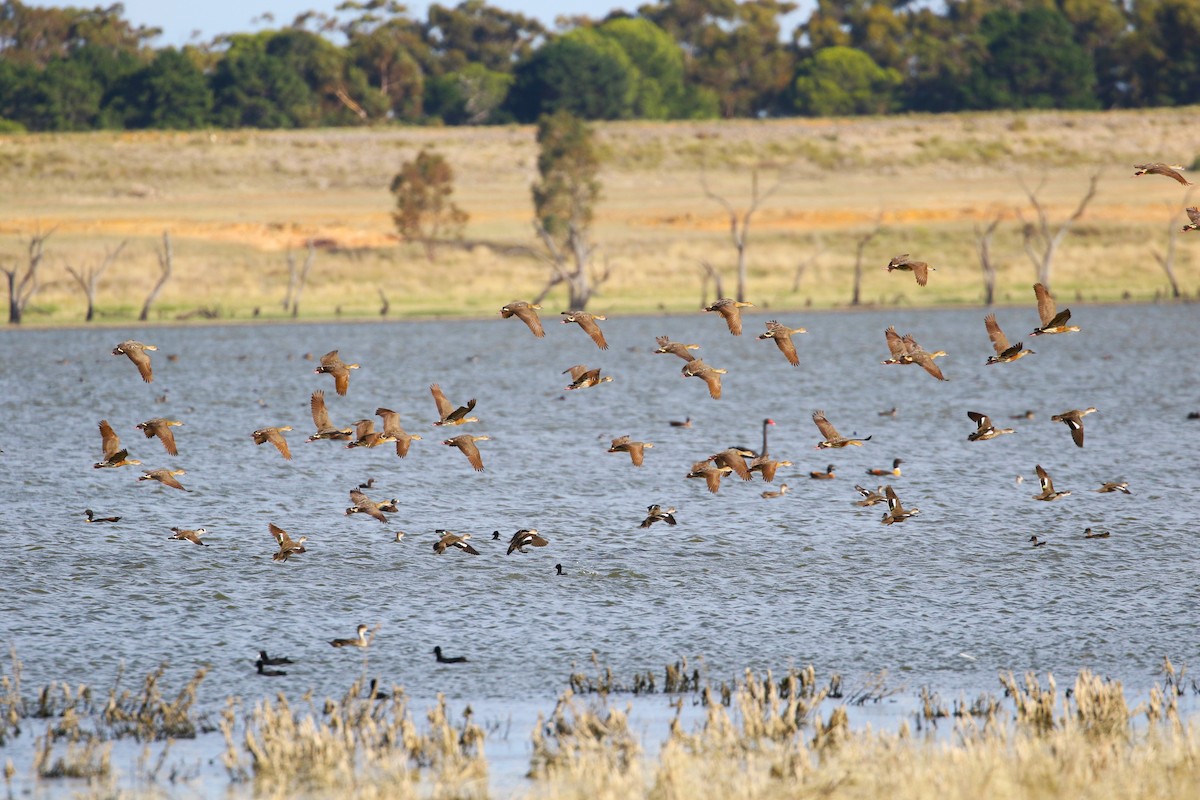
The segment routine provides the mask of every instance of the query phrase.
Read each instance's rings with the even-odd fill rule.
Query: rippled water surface
[[[603,324],[612,349],[601,353],[579,329],[547,320],[547,338],[535,340],[518,320],[283,326],[1,332],[3,439],[0,466],[0,640],[17,648],[27,687],[60,680],[106,686],[120,664],[137,676],[168,660],[181,682],[198,664],[212,665],[200,701],[213,709],[231,692],[253,698],[285,688],[338,692],[362,667],[361,653],[328,646],[361,623],[378,627],[369,669],[423,699],[443,690],[451,699],[499,703],[554,696],[570,667],[596,653],[620,675],[661,667],[680,656],[701,657],[715,678],[753,668],[808,664],[855,678],[886,668],[893,683],[947,690],[993,691],[997,670],[1074,672],[1087,666],[1141,691],[1156,679],[1162,656],[1193,663],[1198,655],[1200,544],[1193,506],[1200,468],[1200,421],[1184,421],[1200,404],[1196,310],[1188,307],[1082,307],[1074,310],[1083,333],[1025,340],[1038,353],[1011,365],[983,366],[990,349],[979,310],[788,314],[782,318],[811,332],[797,338],[802,364],[791,369],[772,343],[754,340],[767,316],[747,317],[746,335],[732,338],[714,315],[614,319]],[[400,412],[409,431],[425,436],[402,461],[388,448],[347,450],[335,442],[310,442],[309,393],[325,388],[334,422],[345,426],[384,405]],[[771,416],[770,453],[795,462],[775,479],[795,490],[781,499],[763,500],[763,482],[726,481],[716,496],[685,475],[692,463],[733,444],[758,449],[762,419]],[[456,404],[474,396],[486,472],[475,473],[438,427],[428,386],[437,381]],[[137,468],[96,470],[103,417],[148,467],[184,467],[187,493],[136,480]],[[891,481],[904,502],[923,512],[903,525],[881,526],[882,507],[856,508],[853,485],[900,456],[904,475]],[[721,401],[710,400],[701,381],[680,377],[680,359],[651,353],[657,333],[700,344],[707,363],[728,369]],[[880,366],[887,324],[951,355],[940,362],[950,380],[940,384],[916,367]],[[348,490],[372,476],[372,499],[397,498],[402,508],[387,524],[344,514]],[[360,364],[343,399],[303,356],[335,349]],[[863,448],[817,452],[812,410],[823,409],[841,432],[873,436]],[[129,360],[108,353],[124,337],[155,343],[155,381],[144,385]],[[133,426],[158,415],[182,419],[175,459]],[[270,521],[308,539],[308,552],[283,564],[271,561]],[[489,535],[536,526],[552,543],[511,557]],[[1018,431],[993,441],[970,444],[967,410],[980,410]],[[296,660],[285,683],[256,677],[251,660],[261,647]],[[615,382],[566,393],[563,370],[577,362],[603,367]],[[436,527],[471,533],[481,556],[432,553]],[[290,424],[293,462],[249,439],[255,427]],[[606,448],[621,433],[655,443],[641,469]],[[1050,415],[1091,405],[1083,450]],[[1013,341],[1036,325],[1033,309],[1003,309],[999,319]],[[1053,503],[1035,502],[1037,463],[1072,495]],[[679,525],[637,528],[649,503],[676,506]],[[209,529],[208,548],[166,539],[172,526]],[[466,666],[435,666],[432,646],[471,658]],[[115,525],[83,525],[85,507],[123,518]],[[1094,493],[1102,481],[1128,480],[1133,495]],[[1113,531],[1108,540],[1083,540],[1087,526]],[[807,478],[832,461],[836,480]],[[1051,543],[1035,550],[1026,541],[1034,532]],[[1026,409],[1037,412],[1032,421],[1008,419]],[[690,430],[667,425],[691,416]]]

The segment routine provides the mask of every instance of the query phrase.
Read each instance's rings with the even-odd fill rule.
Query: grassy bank
[[[1152,251],[1167,252],[1169,225],[1181,226],[1186,189],[1163,177],[1132,178],[1132,163],[1157,159],[1191,166],[1200,156],[1192,108],[1126,112],[995,113],[863,119],[599,124],[604,151],[603,192],[594,227],[598,264],[612,275],[593,307],[619,313],[694,309],[701,300],[701,259],[720,269],[731,292],[735,259],[726,211],[701,189],[702,169],[712,190],[743,211],[750,203],[751,170],[758,169],[761,187],[780,186],[759,208],[751,222],[749,298],[765,307],[833,307],[849,302],[857,241],[880,220],[884,229],[864,249],[863,303],[976,304],[983,298],[974,228],[1002,216],[993,244],[999,302],[1029,304],[1035,273],[1024,252],[1019,211],[1033,219],[1021,182],[1039,190],[1053,224],[1071,214],[1094,172],[1101,175],[1096,198],[1060,247],[1054,273],[1055,292],[1069,300],[1146,300],[1169,291]],[[537,153],[531,127],[490,128],[160,132],[0,136],[0,267],[22,262],[29,234],[50,229],[41,288],[29,306],[28,324],[81,321],[86,303],[65,268],[96,266],[123,239],[130,244],[98,283],[97,309],[101,322],[134,319],[159,271],[156,252],[163,230],[172,232],[175,270],[151,317],[162,320],[201,315],[238,319],[283,317],[288,251],[301,263],[307,239],[323,240],[300,304],[302,318],[378,317],[384,293],[392,317],[490,314],[513,297],[534,295],[546,281],[545,266],[507,248],[533,245],[530,191]],[[466,238],[489,244],[442,249],[435,264],[394,236],[388,185],[398,166],[424,147],[436,147],[458,172],[456,200],[470,215]],[[1174,262],[1181,289],[1192,296],[1200,289],[1200,256],[1195,242],[1183,235]],[[938,267],[927,288],[918,290],[909,275],[884,272],[888,258],[905,251]],[[565,296],[555,292],[546,305],[557,311]]]

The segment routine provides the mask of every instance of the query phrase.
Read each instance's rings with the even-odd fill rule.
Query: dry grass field
[[[590,307],[610,313],[694,310],[701,299],[702,258],[723,272],[726,294],[732,293],[735,258],[726,211],[702,189],[701,176],[738,211],[748,207],[756,168],[762,190],[780,184],[753,216],[749,238],[749,300],[769,308],[837,307],[849,302],[857,239],[882,219],[883,230],[864,250],[863,304],[978,304],[984,298],[974,228],[1000,214],[1004,217],[993,242],[998,303],[1031,304],[1035,272],[1023,249],[1019,212],[1033,218],[1021,182],[1039,191],[1054,224],[1070,215],[1095,172],[1101,174],[1096,198],[1063,242],[1055,263],[1053,289],[1065,301],[1146,301],[1169,296],[1169,284],[1153,253],[1167,251],[1169,225],[1182,226],[1184,205],[1200,198],[1160,175],[1132,179],[1133,163],[1159,160],[1192,167],[1200,158],[1196,108],[1145,111],[1001,113],[854,119],[597,124],[606,159],[601,174],[603,193],[593,229],[597,264],[611,275]],[[126,249],[98,283],[98,323],[133,320],[158,272],[156,248],[165,229],[174,239],[174,274],[150,318],[167,322],[205,310],[233,320],[282,317],[289,251],[301,263],[310,237],[335,245],[319,251],[301,302],[301,319],[378,317],[382,289],[393,317],[489,315],[510,299],[536,295],[548,273],[538,260],[507,246],[534,246],[530,186],[535,177],[536,145],[530,128],[394,128],[287,131],[227,131],[12,135],[0,137],[0,267],[21,264],[32,232],[50,230],[40,289],[27,311],[27,325],[82,322],[85,299],[65,268],[97,266],[109,249],[128,239]],[[398,241],[390,218],[392,175],[424,146],[442,153],[457,171],[456,202],[471,215],[466,232],[471,248],[443,248],[432,265],[418,246]],[[1174,266],[1181,289],[1190,297],[1200,290],[1200,233],[1179,236]],[[909,273],[886,273],[889,257],[906,251],[938,268],[927,288],[918,290]],[[565,291],[556,290],[545,303],[551,313],[565,308]]]

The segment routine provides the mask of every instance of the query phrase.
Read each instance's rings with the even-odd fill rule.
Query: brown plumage
[[[322,439],[341,440],[351,439],[353,429],[335,427],[332,423],[327,408],[323,390],[318,390],[313,392],[310,398],[310,408],[313,421],[317,432],[308,438],[309,442]]]
[[[507,550],[506,555],[510,555],[515,551],[522,553],[526,553],[525,547],[544,547],[549,544],[549,540],[541,536],[537,529],[523,529],[517,531],[511,539]]]
[[[292,540],[287,532],[273,523],[268,523],[269,530],[278,547],[277,552],[271,557],[275,561],[286,561],[290,556],[306,552],[305,543],[308,537],[301,537],[297,540]]]
[[[356,630],[356,638],[350,639],[338,638],[330,641],[331,645],[336,648],[353,647],[366,647],[370,645],[370,640],[367,636],[368,627],[364,624],[359,624]]]
[[[201,537],[207,533],[206,529],[202,527],[194,530],[188,529],[182,529],[175,527],[169,529],[174,532],[172,536],[168,537],[169,540],[181,540],[188,541],[196,545],[205,546],[209,546],[201,541]]]
[[[113,523],[120,522],[121,516],[99,517],[96,516],[92,509],[85,509],[85,514],[86,518],[85,522],[90,523]]]
[[[670,526],[675,526],[677,522],[674,515],[676,509],[673,507],[664,508],[658,504],[653,504],[647,507],[647,515],[638,528],[649,528],[656,522],[664,522]]]
[[[469,422],[479,422],[478,418],[467,416],[477,403],[475,398],[470,399],[465,406],[455,408],[446,397],[438,384],[432,384],[430,389],[440,417],[439,421],[432,423],[436,426],[443,426],[460,425]]]
[[[513,301],[499,309],[501,316],[506,319],[515,316],[527,325],[535,337],[544,338],[544,329],[536,310],[542,308],[542,306],[524,301]]]
[[[769,456],[759,455],[752,460],[748,465],[748,469],[750,473],[758,472],[764,482],[773,482],[777,469],[781,467],[792,466],[792,462],[785,460],[773,460]]]
[[[695,359],[685,364],[681,371],[682,377],[696,377],[704,380],[707,385],[710,396],[714,399],[721,399],[721,375],[726,374],[727,370],[714,368],[708,365],[702,359]]]
[[[781,497],[790,491],[789,484],[783,483],[777,491],[764,491],[760,494],[763,499],[771,499]]]
[[[825,471],[820,471],[814,470],[809,473],[811,479],[820,480],[830,480],[836,478],[835,471],[835,465],[828,464]]]
[[[841,436],[825,416],[822,410],[813,411],[812,418],[814,423],[824,438],[817,446],[817,449],[840,448],[850,445],[861,446],[863,442],[870,440],[871,436],[863,438],[846,438]]]
[[[461,535],[457,535],[450,531],[439,528],[436,532],[442,536],[433,546],[434,552],[439,555],[443,554],[448,548],[454,548],[471,555],[479,555],[479,552],[466,542],[471,538],[471,533],[466,533]]]
[[[1033,495],[1034,499],[1045,501],[1051,501],[1071,494],[1071,491],[1055,491],[1052,480],[1046,472],[1040,465],[1036,465],[1035,470],[1038,476],[1041,489],[1040,493]]]
[[[1051,421],[1058,422],[1062,422],[1067,425],[1071,432],[1072,438],[1077,447],[1083,448],[1084,444],[1084,438],[1083,417],[1091,413],[1095,413],[1097,409],[1092,407],[1082,410],[1070,410],[1051,417]]]
[[[1175,165],[1170,165],[1160,162],[1141,164],[1135,165],[1135,170],[1134,177],[1141,176],[1147,174],[1158,174],[1172,179],[1185,186],[1193,185],[1179,172],[1185,169],[1183,166]]]
[[[920,513],[919,508],[904,509],[892,487],[889,485],[885,487],[885,495],[887,499],[889,510],[881,520],[881,524],[890,525],[898,522],[902,522]]]
[[[355,423],[355,439],[345,446],[349,448],[372,448],[395,440],[391,435],[375,431],[373,420],[365,418]]]
[[[1030,335],[1035,336],[1047,334],[1057,334],[1080,331],[1080,327],[1067,325],[1072,312],[1068,309],[1058,312],[1053,297],[1043,284],[1039,282],[1033,286],[1035,294],[1041,326],[1033,331]]]
[[[166,486],[190,492],[173,476],[186,474],[184,469],[157,469],[145,472],[138,479],[139,481],[148,480],[155,480]]]
[[[140,461],[128,458],[127,450],[121,448],[119,437],[106,420],[100,420],[99,425],[99,430],[102,438],[103,460],[94,464],[94,468],[113,468],[130,465],[140,465]]]
[[[611,376],[600,377],[601,368],[589,369],[584,365],[575,365],[564,371],[563,374],[570,374],[572,378],[572,383],[564,388],[567,390],[574,390],[591,387],[601,383],[613,381]]]
[[[687,344],[673,341],[667,336],[659,336],[655,338],[658,346],[654,353],[659,354],[672,354],[686,361],[692,361],[695,357],[691,355],[690,350],[696,350],[700,349],[700,345],[696,344]]]
[[[704,478],[709,491],[716,494],[719,490],[721,477],[732,472],[731,468],[727,466],[719,467],[707,460],[694,463],[686,478]]]
[[[752,476],[745,460],[745,452],[737,448],[729,448],[710,456],[709,459],[718,467],[728,467],[743,480],[751,480]]]
[[[146,438],[158,437],[169,455],[178,456],[177,447],[171,427],[184,425],[181,421],[160,418],[156,418],[138,424],[136,428],[142,430]]]
[[[988,357],[985,364],[989,365],[997,363],[1008,363],[1030,354],[1034,354],[1034,351],[1023,349],[1023,343],[1019,342],[1010,346],[1007,338],[998,324],[994,313],[990,313],[985,316],[985,326],[996,355]]]
[[[382,419],[382,433],[395,442],[395,449],[398,457],[403,458],[408,454],[412,440],[421,440],[421,436],[407,433],[402,427],[399,413],[383,407],[376,409],[374,413]]]
[[[968,417],[975,422],[977,426],[975,431],[971,432],[967,437],[968,441],[985,441],[1004,434],[1011,434],[1015,430],[1011,428],[996,428],[990,418],[980,412],[970,411],[966,411]]]
[[[382,523],[386,524],[387,519],[380,509],[378,504],[372,501],[362,492],[357,489],[353,489],[349,491],[350,500],[353,505],[344,511],[347,516],[358,513],[363,513],[377,520]]]
[[[474,442],[488,440],[490,436],[475,436],[468,434],[464,434],[442,441],[444,445],[456,447],[464,454],[473,468],[477,471],[484,471],[481,454]]]
[[[338,350],[333,350],[321,357],[321,366],[313,371],[317,374],[331,374],[335,381],[335,389],[338,394],[343,396],[347,393],[350,375],[349,370],[358,369],[360,365],[356,363],[347,364],[340,359]]]
[[[602,332],[595,320],[606,320],[606,316],[594,315],[584,311],[565,311],[560,313],[564,317],[561,324],[576,323],[591,337],[600,350],[608,350],[608,345]]]
[[[261,445],[268,442],[275,446],[284,458],[290,460],[292,457],[287,443],[283,435],[283,431],[292,431],[292,426],[280,426],[276,427],[269,427],[256,430],[251,434],[255,445]]]
[[[793,366],[799,366],[799,358],[794,344],[791,338],[793,334],[808,332],[803,327],[793,329],[773,320],[766,323],[766,332],[758,336],[759,340],[768,339],[773,339],[781,352],[785,355],[789,363]]]
[[[934,270],[925,262],[915,261],[910,259],[909,254],[902,254],[892,258],[889,262],[886,268],[889,273],[894,270],[910,271],[914,274],[917,284],[922,287],[927,285],[929,271]]]
[[[855,502],[855,505],[861,507],[867,507],[875,505],[881,502],[886,502],[887,499],[882,486],[879,487],[875,490],[870,490],[856,484],[855,489],[863,498]]]
[[[1200,229],[1200,208],[1194,207],[1187,207],[1185,211],[1190,221],[1187,225],[1186,223],[1181,230],[1184,232]]]
[[[917,364],[935,378],[939,380],[947,380],[935,362],[937,357],[946,355],[945,351],[927,352],[919,345],[911,334],[900,336],[892,325],[885,330],[885,338],[891,357],[885,360],[881,364]]]
[[[126,340],[115,347],[112,351],[112,355],[126,355],[137,368],[143,380],[148,383],[153,380],[151,361],[145,351],[156,351],[158,347],[133,340]]]
[[[737,301],[729,298],[719,298],[713,305],[703,308],[707,312],[718,312],[725,320],[731,335],[741,335],[742,331],[741,308],[746,307],[753,307],[753,303]]]
[[[654,444],[650,442],[632,441],[630,436],[624,435],[612,440],[611,445],[608,452],[612,453],[617,452],[628,452],[634,466],[642,466],[644,457],[644,449],[652,448]]]
[[[1128,488],[1128,482],[1105,482],[1096,491],[1099,493],[1109,493],[1120,492],[1126,494],[1131,494]]]

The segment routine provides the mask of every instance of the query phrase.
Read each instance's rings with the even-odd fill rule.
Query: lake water
[[[1200,374],[1190,349],[1200,329],[1195,306],[1074,308],[1082,333],[1025,340],[1037,355],[991,367],[982,309],[780,314],[781,321],[810,329],[796,340],[802,364],[792,369],[772,342],[755,340],[769,315],[747,315],[745,336],[732,337],[716,315],[614,319],[602,324],[612,349],[601,353],[582,331],[546,316],[547,337],[537,341],[518,320],[0,332],[4,429],[0,467],[0,643],[16,648],[28,692],[54,679],[107,687],[119,666],[136,677],[169,660],[172,686],[209,664],[199,703],[211,712],[231,693],[252,699],[279,691],[338,694],[363,668],[362,651],[330,648],[327,639],[352,636],[357,623],[378,626],[367,669],[424,701],[438,693],[493,709],[544,699],[548,710],[574,662],[587,663],[593,651],[622,678],[687,656],[718,681],[752,668],[815,664],[819,674],[842,673],[850,685],[883,668],[896,688],[931,687],[944,693],[996,691],[998,670],[1052,672],[1068,678],[1085,666],[1142,693],[1158,678],[1162,657],[1193,664],[1200,653],[1200,530],[1190,503],[1200,482],[1200,420]],[[764,483],[726,479],[717,495],[685,476],[692,463],[734,444],[758,449],[763,418],[772,417],[770,453],[795,462],[775,478],[794,490],[781,499],[763,500]],[[400,411],[407,431],[424,436],[401,461],[390,447],[348,450],[336,442],[310,442],[309,395],[324,388],[334,422],[345,426],[383,406]],[[895,456],[905,459],[894,489],[922,514],[898,526],[880,525],[884,507],[857,508],[854,484],[878,485],[864,470],[889,466]],[[137,479],[137,467],[97,470],[102,417],[146,466],[184,468],[187,493]],[[939,361],[949,380],[941,384],[917,367],[882,366],[887,324],[951,355]],[[680,378],[681,359],[652,353],[658,334],[701,345],[707,363],[727,369],[722,400],[711,400],[701,380]],[[349,490],[370,476],[373,500],[397,498],[402,509],[385,526],[362,515],[344,516]],[[436,381],[455,404],[477,397],[479,424],[439,429],[428,385]],[[344,398],[304,355],[334,350],[360,365]],[[843,435],[873,436],[863,447],[819,452],[812,410],[823,409]],[[111,348],[127,337],[157,344],[152,385]],[[133,426],[159,415],[183,420],[175,458]],[[465,431],[485,435],[482,474],[440,440]],[[968,410],[980,410],[1017,433],[986,442],[968,442]],[[471,533],[480,556],[432,553],[437,527]],[[308,538],[308,552],[277,564],[268,522]],[[602,367],[614,382],[570,393],[563,370],[578,363]],[[256,427],[290,424],[291,463],[249,437]],[[622,433],[654,443],[641,469],[606,448]],[[253,674],[259,648],[294,659],[287,678],[271,681]],[[505,557],[508,536],[532,526],[551,539],[549,547]],[[1031,305],[997,312],[1013,342],[1038,324]],[[1051,414],[1089,406],[1085,449]],[[677,507],[678,527],[637,528],[651,502]],[[1049,503],[1035,501],[1037,463],[1071,496]],[[171,527],[208,528],[208,548],[168,539]],[[432,646],[470,658],[465,665],[435,665]],[[86,508],[123,518],[115,525],[83,525]],[[1128,481],[1132,495],[1094,493],[1102,481]],[[1088,526],[1112,531],[1110,539],[1083,540]],[[836,480],[807,478],[833,462]],[[667,425],[691,416],[691,429]],[[1009,420],[1030,408],[1034,420]]]

